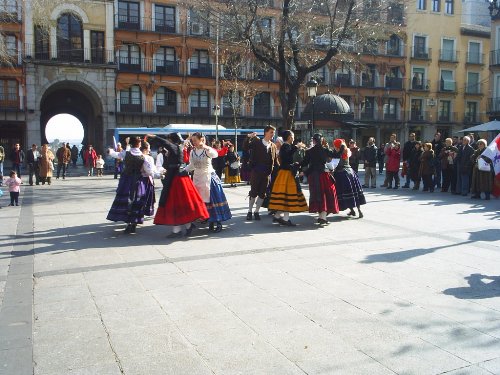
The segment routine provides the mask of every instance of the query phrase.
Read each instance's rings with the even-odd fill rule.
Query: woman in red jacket
[[[401,156],[400,143],[396,142],[395,144],[388,148],[386,152],[387,160],[386,167],[388,180],[387,189],[391,189],[393,178],[395,183],[394,189],[398,189],[400,184],[399,173]]]

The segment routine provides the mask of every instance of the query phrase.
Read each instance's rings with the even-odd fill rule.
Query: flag
[[[495,197],[500,197],[500,134],[498,134],[494,140],[490,144],[481,155],[489,158],[492,162],[494,169],[495,176],[494,181],[493,192],[492,192]]]
[[[115,136],[113,136],[113,146],[115,151],[117,151],[117,142]]]

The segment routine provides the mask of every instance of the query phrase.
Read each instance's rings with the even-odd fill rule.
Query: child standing
[[[20,190],[21,180],[18,176],[17,178],[17,174],[15,171],[11,171],[9,175],[10,177],[6,179],[5,183],[8,187],[10,194],[11,204],[10,202],[9,206],[14,206],[14,202],[17,207],[19,205],[18,201]]]
[[[104,161],[102,157],[102,155],[98,155],[96,162],[97,175],[98,177],[102,177],[103,175],[103,170],[105,162]]]
[[[392,189],[392,181],[394,180],[395,186],[394,184],[394,189],[398,189],[400,184],[399,174],[401,155],[400,147],[400,143],[396,142],[395,144],[390,146],[386,151],[387,161],[386,166],[388,181],[387,185],[387,189]]]

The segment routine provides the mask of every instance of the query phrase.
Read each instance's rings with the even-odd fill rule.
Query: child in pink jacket
[[[13,205],[19,206],[18,200],[20,191],[20,186],[22,182],[20,178],[17,175],[15,171],[11,171],[9,175],[10,177],[5,180],[5,183],[9,190],[10,194],[11,204],[10,202],[9,206],[15,206]]]
[[[395,183],[394,189],[398,189],[400,183],[399,174],[401,155],[400,144],[401,143],[397,142],[389,148],[386,152],[387,158],[386,168],[388,177],[387,189],[391,189],[393,178]]]

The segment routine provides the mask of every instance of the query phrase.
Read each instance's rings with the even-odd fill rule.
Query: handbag
[[[490,172],[491,170],[490,164],[486,162],[483,158],[479,157],[477,161],[478,167],[479,170],[481,171]]]
[[[236,169],[240,168],[240,164],[241,165],[239,161],[234,161],[236,162],[233,162],[228,166],[232,169]]]
[[[52,161],[49,161],[49,170],[54,171],[54,166]]]

